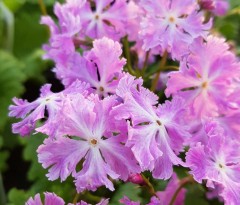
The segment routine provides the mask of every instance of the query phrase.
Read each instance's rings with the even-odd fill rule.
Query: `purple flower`
[[[136,202],[132,201],[126,196],[123,197],[123,198],[119,200],[120,203],[126,205],[140,205],[140,202]]]
[[[132,183],[141,185],[145,185],[146,183],[141,175],[142,174],[136,173],[138,174],[133,173],[135,174],[130,174],[128,180],[128,181]]]
[[[105,185],[109,190],[114,190],[112,182],[109,180],[108,176],[114,179],[122,179],[126,181],[130,173],[135,173],[139,172],[139,169],[132,153],[130,149],[122,144],[121,132],[118,128],[120,122],[116,125],[113,120],[113,116],[109,114],[111,109],[117,102],[114,96],[105,98],[103,101],[99,100],[97,96],[91,95],[88,100],[80,94],[74,96],[74,98],[66,99],[62,112],[61,118],[63,119],[61,126],[60,136],[56,140],[46,139],[43,144],[37,149],[39,161],[43,166],[45,168],[50,167],[47,175],[50,180],[54,180],[60,177],[61,181],[65,180],[71,173],[74,177],[78,193],[86,189],[95,191],[100,186]],[[82,168],[79,172],[75,169],[82,159],[83,163]],[[74,136],[72,137],[67,137],[65,136]]]
[[[173,59],[179,59],[188,52],[188,46],[192,43],[195,38],[200,37],[205,37],[211,27],[211,20],[208,24],[203,24],[204,19],[202,13],[198,12],[198,8],[197,4],[195,0],[158,0],[154,1],[146,0],[142,0],[141,3],[142,8],[146,10],[146,16],[142,19],[141,26],[140,35],[144,42],[143,47],[146,51],[152,49],[162,53],[165,51],[171,53]]]
[[[45,16],[41,18],[41,23],[46,25],[50,28],[51,36],[49,41],[50,45],[44,45],[44,50],[48,52],[44,56],[44,58],[48,58],[52,59],[56,62],[61,62],[65,60],[64,56],[69,54],[75,51],[74,39],[78,37],[79,33],[82,29],[82,24],[80,15],[81,13],[81,9],[87,1],[84,0],[69,0],[63,5],[56,3],[54,8],[54,12],[58,19],[58,26],[50,16]]]
[[[196,147],[192,147],[187,154],[186,159],[187,164],[191,170],[190,174],[193,174],[195,180],[200,183],[204,180],[207,180],[207,187],[214,188],[216,184],[222,188],[219,194],[224,200],[226,205],[234,205],[240,203],[240,198],[239,194],[240,190],[240,178],[239,173],[240,169],[239,158],[240,151],[239,146],[239,142],[234,140],[230,140],[222,135],[218,135],[214,136],[210,136],[206,145],[198,143]]]
[[[26,205],[63,205],[65,204],[62,198],[58,197],[56,194],[52,193],[45,192],[45,194],[44,192],[45,198],[44,203],[42,203],[40,196],[40,194],[36,194],[34,198],[31,197],[25,204]]]
[[[109,203],[109,199],[103,199],[98,203],[95,205],[108,205]],[[80,202],[75,205],[92,205],[90,204],[89,204],[83,201]],[[72,204],[67,204],[70,205],[74,205]]]
[[[123,197],[125,198],[120,199],[119,202],[125,205],[140,205],[140,202],[136,202],[132,201],[126,196]],[[157,198],[155,197],[156,196],[152,197],[150,202],[147,204],[145,205],[163,205],[161,201]]]
[[[91,3],[87,1],[82,9],[80,13],[81,15],[82,27],[85,28],[82,32],[84,35],[94,39],[97,38],[101,38],[105,36],[114,40],[118,40],[126,34],[125,24],[127,23],[128,10],[127,7],[127,2],[124,0],[113,1],[109,0],[95,0],[91,1]]]
[[[200,0],[200,6],[204,9],[211,11],[216,15],[219,16],[225,15],[229,8],[229,4],[228,0]]]
[[[50,90],[51,85],[47,84],[48,85],[44,85],[41,89],[41,96],[36,100],[30,103],[28,101],[20,99],[14,98],[13,101],[16,105],[10,105],[9,107],[10,113],[9,111],[9,116],[13,117],[22,118],[23,120],[17,123],[13,123],[12,129],[13,133],[18,133],[22,136],[30,135],[31,131],[35,129],[36,122],[39,120],[44,118],[45,107],[48,111],[49,117],[49,121],[55,117],[57,111],[60,109],[61,105],[61,98],[59,94],[57,93],[52,93]]]
[[[41,119],[47,118],[47,119],[42,126],[36,129],[36,131],[42,132],[51,136],[52,136],[55,131],[55,125],[56,127],[60,119],[57,119],[58,112],[62,109],[62,103],[66,95],[74,95],[77,93],[81,93],[84,95],[88,94],[89,85],[86,83],[77,80],[71,84],[68,88],[63,91],[58,93],[54,93],[50,91],[51,85],[47,84],[42,87],[40,91],[40,97],[34,101],[29,103],[27,100],[17,99],[18,98],[13,98],[14,105],[9,105],[9,116],[11,117],[22,118],[23,120],[19,122],[12,125],[12,129],[13,133],[18,133],[22,136],[27,136],[35,129],[37,121]],[[45,108],[47,111],[48,117],[45,116]]]
[[[221,110],[226,110],[231,105],[227,97],[233,92],[232,83],[233,79],[236,75],[237,70],[239,69],[239,65],[234,54],[228,51],[229,47],[226,43],[223,42],[226,40],[211,36],[210,35],[205,43],[200,39],[196,40],[190,47],[190,54],[188,57],[186,62],[181,62],[180,70],[175,72],[171,72],[169,76],[170,78],[167,84],[166,95],[169,96],[172,94],[175,96],[180,96],[185,98],[193,116],[197,118],[204,116],[218,116],[219,112],[221,115]],[[201,106],[206,104],[209,106]]]
[[[160,191],[156,193],[159,198],[160,198],[162,203],[165,204],[169,204],[173,196],[178,188],[180,184],[178,183],[180,182],[176,174],[174,173],[171,178],[165,190],[164,191]],[[186,189],[182,188],[184,189],[181,189],[177,196],[175,200],[174,205],[184,205],[185,196],[186,192]]]
[[[137,43],[141,42],[139,38],[139,34],[141,18],[144,16],[145,12],[140,6],[139,3],[134,2],[134,0],[129,0],[127,10],[128,8],[128,17],[127,21],[126,30],[128,36],[128,40],[132,41],[136,41]]]
[[[116,119],[130,119],[128,126],[128,132],[129,134],[127,144],[132,150],[142,169],[143,170],[148,170],[153,171],[153,176],[156,178],[166,179],[171,177],[173,171],[172,169],[173,165],[181,165],[185,164],[176,156],[183,148],[184,137],[189,136],[186,130],[186,126],[179,124],[178,117],[180,117],[184,105],[183,100],[179,98],[175,98],[172,102],[166,101],[166,103],[157,107],[157,103],[158,97],[153,93],[143,87],[142,86],[142,79],[135,79],[131,76],[125,76],[120,81],[116,93],[123,99],[123,103],[115,107],[112,112]]]
[[[214,188],[209,188],[209,190],[206,194],[206,196],[208,199],[212,199],[216,198],[221,202],[223,203],[224,201],[222,197],[221,198],[220,194],[223,190],[223,189],[222,185],[214,183]]]
[[[56,65],[55,71],[58,77],[62,80],[63,84],[67,87],[74,81],[77,79],[89,83],[95,91],[93,91],[101,96],[106,96],[110,94],[114,94],[117,85],[119,80],[122,74],[123,67],[127,61],[123,58],[119,59],[122,53],[121,45],[119,43],[105,37],[104,38],[93,41],[93,48],[83,57],[76,53],[70,56],[66,64],[62,64],[60,63]]]
[[[46,192],[44,193],[45,197],[44,203],[42,203],[40,196],[40,194],[36,194],[33,199],[32,197],[24,204],[27,205],[64,205],[65,203],[62,198],[61,198],[54,193],[50,193]],[[98,203],[95,205],[108,205],[109,201],[109,199],[103,199]],[[92,205],[82,201],[76,204],[77,205]],[[73,205],[72,203],[68,203],[68,205]]]

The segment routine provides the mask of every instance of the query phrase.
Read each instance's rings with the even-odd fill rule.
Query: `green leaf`
[[[239,25],[240,25],[238,21],[237,22],[234,16],[228,16],[230,17],[221,18],[217,18],[216,21],[215,26],[218,30],[224,36],[229,40],[236,40],[234,39],[238,38],[238,31]]]
[[[57,1],[55,0],[43,0],[43,1],[46,6],[50,6],[55,5],[53,4]],[[38,1],[34,0],[25,0],[28,2],[34,4],[38,4]],[[58,0],[58,2],[62,3],[65,1],[63,0]]]
[[[15,188],[14,188],[10,190],[8,194],[8,196],[9,204],[7,205],[21,205],[25,204],[25,203],[29,198],[31,195],[31,194],[22,190],[19,190]]]
[[[231,8],[234,8],[240,6],[240,2],[236,0],[230,0],[230,4]]]
[[[189,185],[187,188],[188,191],[187,192],[185,201],[185,205],[209,205],[209,204],[206,200],[205,195],[205,191],[201,185],[199,184],[195,184],[193,185]]]
[[[8,8],[13,12],[17,11],[20,7],[24,5],[25,1],[26,0],[3,0],[3,1]]]
[[[45,137],[47,137],[42,134],[38,133],[38,134],[30,136],[29,138],[21,138],[21,142],[25,145],[23,153],[23,156],[24,160],[33,162],[32,163],[30,169],[28,173],[28,178],[32,181],[33,181],[44,176],[45,176],[46,172],[41,166],[38,162],[37,156],[37,152],[36,151],[40,144],[42,144]]]
[[[43,71],[52,66],[50,66],[50,62],[45,60],[42,60],[42,56],[44,53],[44,51],[40,49],[35,49],[31,54],[27,56],[23,59],[22,60],[24,63],[24,72],[29,80],[29,78],[30,78],[38,81],[42,83],[43,83],[46,81],[44,76],[43,75]]]
[[[15,146],[19,145],[19,139],[20,139],[19,135],[15,134],[12,133],[12,124],[16,122],[16,120],[11,118],[7,120],[3,129],[2,131],[1,129],[1,134],[3,138],[3,144],[4,148],[11,149],[13,149]]]
[[[11,99],[15,96],[19,96],[24,90],[24,86],[23,88],[22,84],[25,79],[25,76],[22,71],[23,65],[15,58],[10,54],[6,52],[0,50],[0,100],[1,104],[0,109],[0,117],[1,115],[0,122],[0,130],[2,130],[5,123],[8,118],[8,107],[11,103]]]
[[[15,19],[15,36],[14,53],[16,56],[20,58],[25,57],[31,54],[36,49],[37,49],[41,48],[42,44],[47,41],[48,37],[48,30],[46,26],[42,25],[40,25],[40,21],[41,15],[39,12],[39,8],[37,7],[32,7],[31,10],[29,9],[24,10],[25,6],[16,14]]]
[[[0,151],[0,171],[2,172],[6,170],[7,168],[7,163],[6,162],[9,156],[9,151],[5,150],[4,151]]]
[[[131,183],[127,183],[120,185],[118,189],[116,191],[112,198],[111,197],[110,205],[118,205],[122,204],[118,201],[121,199],[125,196],[130,197],[128,198],[134,201],[141,201],[141,197],[140,199],[139,195],[141,191],[141,190],[138,186]]]
[[[3,141],[4,143],[3,138],[0,134],[0,149],[3,145]]]

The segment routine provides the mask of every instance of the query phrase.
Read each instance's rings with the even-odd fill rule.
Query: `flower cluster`
[[[42,18],[41,23],[47,25],[51,32],[49,43],[43,47],[46,52],[44,57],[53,60],[55,64],[53,71],[65,87],[61,92],[55,93],[50,91],[51,85],[47,84],[42,87],[40,97],[32,102],[15,98],[13,100],[14,104],[9,107],[11,117],[21,118],[20,122],[13,124],[13,132],[25,137],[33,132],[41,132],[47,136],[43,143],[37,148],[38,160],[48,172],[47,176],[49,180],[59,179],[63,181],[72,176],[78,193],[86,190],[95,191],[102,185],[113,192],[115,180],[131,181],[142,186],[150,185],[140,178],[142,172],[149,171],[154,179],[170,180],[165,191],[154,192],[148,205],[161,204],[183,204],[187,189],[181,189],[182,182],[174,172],[174,166],[180,166],[186,170],[190,169],[188,178],[191,183],[202,183],[224,200],[225,204],[240,205],[239,148],[240,131],[239,127],[240,105],[239,91],[240,63],[224,38],[217,37],[211,34],[212,19],[206,20],[204,16],[205,9],[221,15],[227,7],[227,2],[223,1],[169,0],[141,1],[109,0],[67,0],[65,4],[56,3],[54,11],[59,23],[56,23],[48,15]],[[166,85],[161,87],[168,99],[154,93],[157,87],[160,72],[165,68],[168,58],[180,64],[177,70],[169,72]],[[45,204],[65,204],[62,199],[53,194],[45,193]],[[161,55],[160,68],[154,73],[148,72],[157,55]],[[43,204],[37,194],[34,199],[29,199],[26,205]],[[127,196],[119,201],[126,205],[137,205],[141,202],[133,202]],[[99,204],[107,204],[109,200],[102,200]],[[130,49],[129,40],[135,44]],[[82,201],[76,204],[88,204]],[[137,54],[137,58],[130,58]]]
[[[53,193],[50,193],[46,192],[45,194],[44,192],[45,197],[44,204],[42,202],[40,196],[40,194],[36,194],[33,199],[32,196],[26,203],[26,205],[61,205],[65,205],[65,204],[64,200],[60,197]],[[109,200],[107,199],[103,199],[97,204],[95,205],[107,205]],[[82,201],[78,202],[80,203],[76,203],[76,205],[92,205]],[[68,203],[68,205],[73,205],[72,203]]]

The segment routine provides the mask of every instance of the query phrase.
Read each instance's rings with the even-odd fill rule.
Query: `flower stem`
[[[147,179],[142,173],[141,175],[149,192],[152,196],[157,196],[155,197],[159,198],[156,194],[155,190],[153,186],[149,180],[150,179]]]
[[[148,50],[145,56],[144,64],[142,70],[142,75],[144,76],[145,73],[147,68],[147,65],[150,53],[150,49],[149,52]]]
[[[4,3],[5,2],[0,1],[0,12],[3,16],[4,19],[6,23],[6,34],[5,47],[8,51],[12,52],[13,48],[14,38],[14,21],[14,15],[12,13]]]
[[[128,38],[126,35],[123,39],[123,41],[124,53],[127,60],[127,66],[126,64],[129,73],[133,75],[135,75],[135,72],[132,67],[131,62],[130,50],[129,45]]]
[[[86,198],[97,203],[98,203],[102,200],[101,199],[99,196],[95,196],[89,192],[86,193]]]
[[[163,70],[166,71],[178,71],[179,69],[179,67],[177,66],[172,66],[171,65],[163,67]]]
[[[78,200],[80,196],[80,193],[76,193],[75,198],[74,196],[73,204],[76,205]]]
[[[172,198],[171,199],[170,203],[168,204],[170,205],[174,205],[174,203],[176,199],[182,188],[186,185],[190,183],[194,183],[194,180],[191,174],[190,176],[188,176],[184,178],[180,181],[179,186],[175,192]]]
[[[47,10],[43,0],[38,0],[38,1],[42,15],[46,16],[47,14],[48,16],[47,11]]]
[[[153,91],[153,93],[156,89],[160,75],[161,71],[164,67],[166,63],[168,54],[167,51],[165,51],[160,62],[160,64],[158,72],[157,72],[155,77],[152,81],[151,91]]]
[[[6,197],[4,188],[2,178],[1,172],[0,174],[0,205],[5,205],[6,203]]]

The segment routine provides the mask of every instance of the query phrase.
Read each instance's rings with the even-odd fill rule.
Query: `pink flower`
[[[141,18],[143,17],[145,13],[144,9],[140,7],[139,2],[137,3],[133,1],[135,0],[130,0],[128,3],[128,8],[127,6],[128,12],[128,17],[127,21],[126,30],[128,36],[128,40],[131,41],[136,41],[137,43],[141,42],[139,39],[139,34]]]
[[[125,65],[126,61],[124,58],[120,58],[122,51],[121,46],[119,43],[105,37],[104,38],[93,41],[93,47],[83,58],[79,53],[75,53],[69,57],[66,64],[62,64],[60,63],[56,65],[55,71],[57,75],[62,81],[65,86],[68,86],[77,79],[85,82],[89,83],[94,90],[94,92],[98,94],[102,97],[110,94],[114,94],[117,85],[119,80],[122,75],[123,66]]]
[[[119,200],[119,201],[121,204],[128,205],[140,205],[140,202],[136,202],[132,201],[126,196],[123,196],[125,197]],[[163,205],[161,201],[157,198],[155,197],[156,196],[152,197],[150,202],[147,204],[145,205]]]
[[[64,205],[65,203],[62,198],[61,198],[54,193],[50,193],[46,192],[44,193],[45,197],[44,204],[42,202],[40,196],[40,194],[36,194],[33,199],[32,197],[24,204],[27,205]],[[109,201],[109,199],[103,199],[98,203],[95,205],[108,205]],[[76,204],[77,205],[92,205],[82,201]],[[68,205],[73,205],[72,203],[68,203]]]
[[[169,204],[173,196],[180,185],[180,181],[177,176],[176,173],[174,173],[171,178],[165,190],[157,192],[157,196],[160,198],[162,203],[165,204]],[[185,196],[186,192],[186,189],[184,188],[182,189],[181,189],[177,196],[175,200],[174,205],[184,205]]]
[[[75,51],[74,39],[79,36],[79,33],[82,29],[82,24],[80,14],[81,9],[87,1],[83,0],[69,0],[63,5],[56,3],[54,8],[54,12],[58,19],[58,26],[50,16],[45,16],[41,18],[41,23],[46,25],[50,28],[51,36],[49,41],[51,45],[44,45],[44,50],[48,52],[44,56],[44,58],[49,58],[54,60],[55,62],[64,61],[64,56],[69,54]]]
[[[165,51],[171,53],[173,59],[179,59],[188,52],[188,46],[192,43],[195,38],[200,37],[205,37],[211,27],[211,20],[208,24],[203,24],[204,18],[202,13],[198,12],[198,8],[197,4],[195,0],[159,0],[153,1],[147,0],[142,0],[141,3],[142,8],[146,10],[146,16],[142,20],[141,25],[140,36],[144,43],[143,46],[144,50],[148,50],[152,49],[162,53]]]
[[[172,169],[173,165],[185,165],[177,155],[181,149],[182,151],[184,138],[188,136],[186,129],[186,126],[179,124],[178,119],[180,116],[183,109],[183,100],[178,98],[172,100],[172,102],[166,101],[166,103],[157,107],[156,107],[158,98],[155,94],[142,87],[142,79],[135,79],[131,76],[125,76],[120,81],[116,93],[123,99],[123,103],[115,107],[112,112],[116,119],[130,119],[128,126],[128,132],[129,134],[127,144],[132,150],[142,169],[143,170],[148,170],[153,171],[153,176],[156,178],[166,179],[171,177],[173,171]]]
[[[111,109],[117,102],[114,97],[108,97],[101,101],[97,96],[90,96],[89,100],[80,94],[74,96],[74,98],[66,99],[62,112],[61,118],[63,119],[61,126],[60,136],[56,140],[46,139],[43,144],[37,149],[39,161],[46,168],[50,167],[47,175],[50,180],[54,180],[60,177],[61,181],[65,180],[71,173],[76,180],[75,181],[78,193],[86,189],[95,191],[100,186],[105,185],[109,190],[114,190],[112,182],[109,180],[108,176],[115,180],[119,178],[126,181],[130,173],[137,173],[139,170],[131,150],[122,144],[121,134],[122,130],[119,130],[117,125],[112,121],[113,116],[109,115]],[[83,160],[82,169],[79,171],[76,170],[76,166]],[[74,136],[70,138],[65,136]]]
[[[141,185],[145,185],[146,183],[141,175],[142,174],[136,173],[138,174],[130,174],[128,180],[128,181],[132,183]]]
[[[206,145],[203,145],[199,143],[196,147],[192,147],[187,154],[186,159],[187,164],[191,170],[190,174],[193,174],[195,180],[200,183],[204,180],[207,180],[207,186],[211,188],[215,188],[215,184],[222,187],[219,194],[224,200],[227,205],[236,205],[240,203],[240,198],[239,194],[240,188],[240,177],[239,173],[240,169],[239,158],[240,151],[239,146],[239,142],[234,140],[228,140],[225,136],[217,135],[215,136],[210,136]]]
[[[109,199],[103,199],[98,203],[95,205],[108,205],[109,203]],[[89,204],[83,201],[80,202],[75,205],[92,205],[90,204]],[[67,204],[70,205],[74,205],[72,204]]]
[[[13,101],[16,105],[10,105],[9,107],[10,113],[9,111],[9,116],[13,117],[22,118],[23,120],[17,123],[14,123],[12,127],[13,133],[18,133],[22,136],[30,135],[31,131],[35,129],[36,122],[39,120],[44,118],[45,107],[46,108],[47,108],[49,115],[50,122],[52,117],[52,120],[56,114],[56,112],[60,109],[61,105],[61,99],[60,95],[56,93],[52,93],[50,90],[51,85],[47,84],[41,88],[41,97],[36,100],[30,103],[25,100],[14,98]]]
[[[112,2],[111,0],[94,0],[90,2],[87,1],[82,9],[80,13],[81,15],[82,27],[85,28],[82,32],[84,35],[93,38],[93,39],[98,38],[107,37],[116,40],[118,40],[126,34],[125,25],[127,21],[127,2],[124,0],[120,0]]]
[[[126,196],[123,196],[125,197],[119,200],[119,201],[121,204],[128,205],[140,205],[140,202],[136,202],[132,201]]]
[[[196,40],[190,47],[190,54],[188,57],[186,62],[181,62],[179,71],[169,73],[169,79],[167,84],[166,95],[180,96],[185,98],[187,100],[187,104],[190,108],[192,115],[198,118],[202,116],[217,116],[221,110],[228,109],[231,105],[227,97],[232,93],[233,89],[232,83],[237,71],[239,68],[239,64],[237,63],[235,55],[228,50],[229,46],[224,41],[226,40],[211,36],[210,35],[205,43],[200,39]],[[201,106],[205,104],[209,106]]]
[[[56,194],[52,193],[45,192],[45,194],[44,192],[45,198],[44,203],[42,203],[40,196],[40,194],[36,194],[34,198],[31,197],[25,204],[26,205],[64,205],[65,203],[62,198],[58,197]]]
[[[39,131],[43,131],[50,124],[51,129],[54,129],[53,124],[57,120],[56,117],[58,113],[62,108],[62,103],[65,96],[70,94],[75,95],[75,93],[82,93],[83,95],[87,95],[87,90],[89,89],[89,85],[81,82],[77,80],[73,83],[66,89],[63,91],[58,93],[54,93],[50,91],[51,85],[47,84],[42,87],[40,91],[41,93],[39,98],[34,101],[30,103],[26,100],[19,99],[13,98],[14,105],[10,105],[9,108],[10,111],[9,114],[10,117],[22,118],[23,120],[17,123],[13,123],[12,129],[13,133],[18,133],[22,136],[27,136],[35,129],[37,121],[45,118],[45,108],[48,114],[48,118],[42,126],[37,129]],[[44,133],[49,134],[54,130],[47,132],[44,131]]]
[[[200,4],[202,8],[213,12],[215,15],[220,16],[225,15],[229,8],[229,4],[228,0],[200,0]]]

